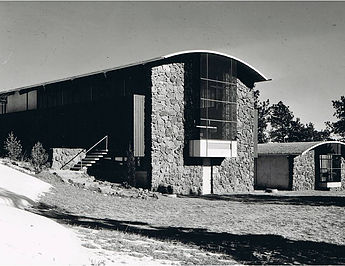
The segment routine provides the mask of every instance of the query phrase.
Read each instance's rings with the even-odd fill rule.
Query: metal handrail
[[[103,141],[105,140],[105,149],[108,150],[108,135],[105,136],[90,148],[89,149],[85,151],[85,149],[82,150],[78,153],[66,163],[59,169],[62,169],[72,161],[79,155],[83,152],[85,152],[85,154],[86,154],[94,148]],[[80,169],[82,169],[82,162],[81,160],[81,165]]]

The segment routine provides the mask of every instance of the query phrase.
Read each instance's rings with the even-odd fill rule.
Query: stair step
[[[104,156],[108,154],[108,150],[106,149],[99,149],[97,150],[93,150],[93,151],[86,154],[85,158],[84,158],[72,167],[71,166],[70,170],[78,171],[85,167],[90,167],[97,163],[102,159],[104,158]]]
[[[86,155],[105,155],[108,153],[106,152],[91,152]]]
[[[103,154],[99,154],[97,155],[88,155],[84,158],[101,158],[105,156]]]
[[[94,164],[92,163],[82,163],[82,165],[79,161],[78,163],[73,166],[75,167],[79,167],[81,166],[86,167],[91,166]]]
[[[92,164],[92,165],[96,163],[98,161],[92,161],[88,160],[86,161],[82,160],[82,164],[85,165]]]
[[[94,150],[89,152],[88,153],[88,154],[93,153],[99,153],[106,154],[109,152],[105,150]]]
[[[101,159],[100,157],[93,157],[95,158],[90,157],[86,157],[81,160],[83,161],[97,161]]]
[[[82,164],[84,165],[89,164],[93,164],[89,161],[82,161],[84,160],[80,161],[74,165],[79,165]]]

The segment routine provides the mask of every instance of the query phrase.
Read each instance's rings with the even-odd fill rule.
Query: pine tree
[[[340,136],[343,141],[345,141],[345,96],[341,96],[340,100],[336,100],[332,101],[333,107],[335,110],[334,116],[338,119],[336,122],[328,122],[329,127],[330,126],[332,133],[333,133]]]
[[[7,138],[4,143],[4,148],[7,153],[8,157],[12,159],[13,160],[19,160],[22,154],[22,146],[20,140],[17,139],[13,132],[10,132]]]

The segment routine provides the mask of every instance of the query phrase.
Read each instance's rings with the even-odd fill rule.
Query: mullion
[[[218,122],[233,123],[237,123],[237,121],[229,120],[220,120],[214,119],[204,118],[200,118],[200,120],[209,121]]]
[[[218,100],[207,98],[205,98],[201,97],[200,99],[205,101],[209,101],[221,103],[230,104],[238,104],[235,102],[228,101]]]

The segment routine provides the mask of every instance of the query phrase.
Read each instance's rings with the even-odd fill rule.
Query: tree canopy
[[[268,99],[265,101],[261,102],[259,99],[259,92],[257,89],[254,93],[255,100],[254,105],[258,112],[258,142],[260,143],[264,143],[268,141],[268,137],[266,132],[268,123],[269,109],[269,104],[270,104]]]
[[[332,101],[333,109],[334,107],[335,111],[334,115],[338,120],[335,122],[328,122],[329,127],[330,126],[332,133],[333,133],[341,137],[341,140],[345,141],[345,96],[341,96],[340,100],[336,100]]]
[[[309,141],[319,141],[329,139],[330,135],[330,131],[327,129],[319,131],[315,129],[314,124],[310,122],[306,124],[301,123],[300,118],[295,118],[293,113],[287,105],[280,101],[276,104],[270,105],[268,100],[262,102],[258,99],[260,93],[256,90],[254,94],[255,98],[255,107],[258,111],[258,142],[262,143],[270,141],[273,142],[286,142]]]

